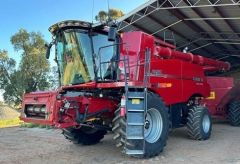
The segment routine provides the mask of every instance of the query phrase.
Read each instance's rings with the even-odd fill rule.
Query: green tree
[[[46,60],[45,55],[46,48],[45,47],[45,42],[41,34],[34,32],[30,32],[30,33],[23,29],[20,29],[16,34],[11,37],[11,42],[15,50],[21,54],[21,59],[18,67],[16,70],[16,62],[12,59],[8,57],[7,50],[0,51],[0,76],[1,74],[0,83],[0,89],[3,89],[5,91],[3,95],[5,101],[9,102],[13,102],[17,104],[21,102],[21,98],[24,93],[40,90],[44,90],[50,87],[49,77],[50,65],[48,61]]]
[[[124,16],[124,14],[121,10],[115,9],[110,9],[109,11],[109,15],[111,19],[115,20],[120,17]]]
[[[19,102],[21,101],[21,97],[19,94],[19,88],[16,86],[20,83],[19,82],[15,80],[19,80],[15,77],[19,74],[19,72],[15,70],[15,67],[16,63],[14,59],[8,57],[8,54],[6,50],[0,50],[0,89],[4,90],[3,97],[6,102]]]
[[[102,22],[106,20],[107,20],[108,14],[107,12],[103,11],[99,11],[98,15],[96,17],[95,15],[95,20],[98,21]]]
[[[116,20],[118,18],[123,16],[124,14],[121,10],[115,9],[109,9],[109,12],[103,11],[99,11],[98,15],[96,16],[95,17],[96,21],[101,21],[99,22],[107,21],[108,19],[112,20]],[[109,16],[110,18],[107,17]]]
[[[51,70],[50,74],[52,75],[49,76],[50,88],[53,90],[57,89],[60,85],[60,79],[59,75],[58,68],[57,66],[53,66],[52,68],[51,66]]]
[[[33,32],[29,33],[25,30],[24,29],[20,29],[18,33],[11,37],[11,41],[16,51],[21,51],[22,53],[22,58],[20,62],[19,69],[22,73],[22,78],[26,81],[23,85],[25,90],[23,91],[25,92],[29,92],[39,90],[43,90],[49,87],[49,82],[46,80],[48,79],[50,66],[48,61],[46,60],[45,55],[46,48],[45,47],[45,42],[43,39],[42,35],[39,33]]]

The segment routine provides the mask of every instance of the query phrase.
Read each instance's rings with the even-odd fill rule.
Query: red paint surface
[[[207,77],[207,80],[210,85],[211,89],[212,90],[210,91],[215,93],[215,98],[211,99],[205,99],[204,101],[209,109],[210,113],[213,115],[219,115],[226,116],[227,109],[227,106],[223,106],[220,108],[218,108],[218,106],[221,102],[222,104],[223,98],[226,94],[227,95],[234,85],[233,82],[233,78],[229,77]]]

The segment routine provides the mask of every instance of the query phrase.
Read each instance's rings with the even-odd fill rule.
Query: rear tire
[[[232,126],[240,126],[240,101],[232,101],[229,106],[229,110],[228,113],[229,111],[228,115],[230,123]]]
[[[159,96],[153,93],[148,93],[147,98],[147,113],[145,125],[145,154],[143,155],[133,155],[133,157],[145,158],[149,158],[157,155],[162,152],[164,147],[166,146],[166,142],[168,137],[169,126],[169,122],[167,110],[163,102]],[[119,109],[115,111],[115,117],[113,120],[113,128],[114,136],[113,138],[116,142],[116,146],[124,148],[126,136],[126,117],[121,117],[120,114],[120,109]],[[138,143],[136,142],[132,142],[130,143],[126,143],[126,144],[131,146],[134,150],[134,147],[138,147]],[[146,129],[148,128],[146,127],[150,128],[152,129]]]
[[[191,139],[200,140],[206,140],[211,137],[212,123],[211,117],[207,108],[203,106],[193,106],[189,111],[187,120],[188,120],[187,124],[187,128],[188,134]]]
[[[112,122],[113,122],[113,126],[112,131],[114,132],[114,136],[113,139],[115,140],[116,146],[117,147],[123,147],[125,143],[126,133],[126,118],[120,116],[120,107],[114,112],[115,116]]]
[[[104,130],[98,130],[87,128],[86,129],[82,127],[82,128],[77,129],[73,128],[67,128],[63,129],[62,133],[65,137],[67,139],[73,143],[75,144],[90,145],[96,144],[101,141],[100,140],[104,138],[104,135],[108,132]]]

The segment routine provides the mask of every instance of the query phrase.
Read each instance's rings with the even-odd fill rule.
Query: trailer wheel
[[[65,137],[67,139],[73,143],[76,144],[88,145],[92,145],[97,143],[101,141],[100,140],[104,138],[104,135],[108,132],[104,130],[99,130],[87,128],[82,128],[78,129],[72,128],[66,128],[64,129],[63,129],[62,133]]]
[[[229,111],[228,115],[230,123],[232,126],[240,126],[240,101],[232,101],[229,106]]]
[[[163,102],[159,96],[153,93],[148,93],[147,98],[147,110],[145,124],[145,154],[140,156],[132,155],[135,157],[145,158],[149,158],[155,156],[157,156],[163,149],[165,145],[166,147],[166,142],[168,137],[169,125],[168,113],[166,108]],[[120,109],[119,109],[115,111],[115,117],[113,120],[113,128],[114,136],[113,138],[116,142],[116,146],[118,147],[122,147],[126,144],[131,146],[133,149],[138,146],[138,142],[134,143],[133,142],[129,143],[125,143],[126,135],[126,118],[124,117],[120,117]]]
[[[211,117],[207,108],[203,106],[193,106],[189,111],[188,117],[187,120],[188,120],[187,125],[188,134],[191,139],[200,140],[206,140],[211,137],[212,123]]]

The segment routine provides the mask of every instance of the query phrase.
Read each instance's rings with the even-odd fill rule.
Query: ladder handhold
[[[125,107],[121,107],[120,111],[120,115],[121,117],[125,117],[126,113],[126,108]]]

